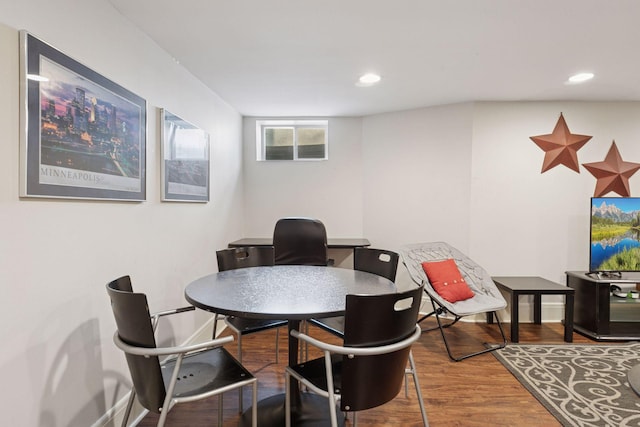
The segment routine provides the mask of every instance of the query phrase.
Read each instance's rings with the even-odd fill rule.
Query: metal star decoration
[[[603,162],[584,163],[583,165],[597,180],[594,197],[600,197],[612,191],[623,197],[630,197],[629,179],[634,173],[640,169],[640,163],[627,162],[623,161],[614,140]]]
[[[533,136],[529,138],[545,152],[541,174],[552,168],[561,164],[579,173],[579,165],[576,152],[590,140],[593,136],[572,134],[569,129],[561,112],[552,134]]]

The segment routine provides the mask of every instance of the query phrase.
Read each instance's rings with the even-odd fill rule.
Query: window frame
[[[256,120],[256,160],[272,162],[275,161],[326,161],[329,157],[329,121],[325,119],[271,119],[267,120]],[[270,128],[293,129],[293,158],[289,159],[266,159],[266,144],[265,131]],[[320,128],[324,129],[324,158],[300,158],[298,152],[298,129],[316,129]]]

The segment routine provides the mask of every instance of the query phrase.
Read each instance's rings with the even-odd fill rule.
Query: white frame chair
[[[454,247],[444,242],[430,242],[404,245],[399,250],[403,263],[412,279],[417,285],[424,285],[424,291],[432,302],[433,311],[421,317],[418,321],[419,323],[431,316],[435,316],[438,326],[424,331],[439,329],[450,359],[457,361],[503,348],[507,345],[507,340],[499,317],[497,312],[506,308],[507,304],[504,298],[486,270]],[[496,345],[490,345],[479,351],[457,357],[453,355],[445,333],[445,329],[451,327],[463,317],[467,316],[491,313],[494,314],[503,341]],[[475,294],[473,298],[452,303],[441,297],[432,287],[422,267],[422,262],[444,260],[453,259],[467,284]],[[453,319],[447,318],[446,313],[453,315]]]

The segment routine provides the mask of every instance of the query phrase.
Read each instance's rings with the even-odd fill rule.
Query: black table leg
[[[486,320],[487,324],[493,324],[494,316],[493,317],[493,312],[487,312],[486,315]]]
[[[534,323],[536,324],[540,324],[542,323],[541,316],[541,303],[542,295],[537,293],[533,295],[534,297]]]
[[[574,301],[574,293],[572,292],[565,294],[565,304],[564,335],[564,342],[573,342],[573,323]]]
[[[291,390],[292,426],[325,427],[329,424],[329,403],[327,398],[313,393],[301,393],[297,381],[291,377],[290,392]],[[283,427],[285,423],[285,394],[278,394],[258,401],[258,427]],[[299,330],[301,320],[293,320],[288,321],[288,360],[290,367],[298,363],[299,340],[291,335],[291,330]],[[251,423],[251,409],[249,408],[243,414],[239,423],[239,427],[249,427]],[[343,413],[338,411],[338,425],[343,427],[345,419]]]
[[[512,291],[511,306],[511,342],[515,343],[519,342],[519,295],[516,291]]]

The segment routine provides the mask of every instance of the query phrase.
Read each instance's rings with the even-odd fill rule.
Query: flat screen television
[[[604,197],[600,198],[592,197],[591,201],[590,232],[590,254],[589,271],[607,273],[640,272],[640,197]]]

